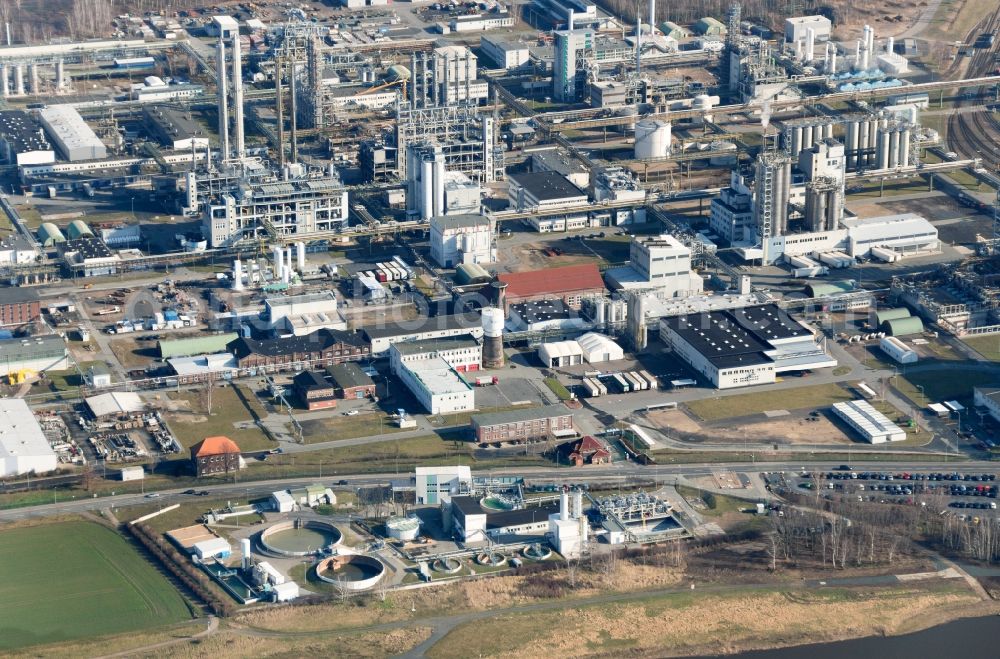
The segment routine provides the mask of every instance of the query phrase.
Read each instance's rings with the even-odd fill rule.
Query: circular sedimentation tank
[[[499,497],[493,496],[488,496],[483,498],[480,502],[481,507],[487,510],[496,511],[508,511],[514,508],[513,504]]]
[[[327,547],[337,545],[342,541],[343,535],[334,525],[318,520],[310,520],[304,521],[290,520],[275,524],[262,532],[259,539],[262,548],[275,555],[295,557],[311,555]]]
[[[431,565],[432,569],[438,572],[449,574],[454,574],[461,570],[462,564],[459,559],[450,557],[448,558],[440,558],[433,561]]]
[[[476,561],[482,565],[496,567],[504,565],[507,559],[504,555],[497,552],[483,552],[477,555]]]
[[[315,566],[315,573],[320,580],[333,584],[344,590],[355,591],[361,591],[373,588],[385,574],[386,570],[384,563],[378,559],[373,557],[359,554],[344,554],[320,560]]]
[[[540,544],[534,544],[524,548],[522,552],[525,557],[532,560],[545,560],[552,556],[552,551],[547,546]]]

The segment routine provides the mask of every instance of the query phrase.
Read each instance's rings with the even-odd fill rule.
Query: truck
[[[476,376],[474,383],[476,387],[495,385],[499,383],[499,378],[496,376]]]

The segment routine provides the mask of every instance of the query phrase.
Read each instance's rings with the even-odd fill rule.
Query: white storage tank
[[[404,541],[411,541],[416,539],[419,533],[420,527],[420,522],[419,518],[413,517],[402,517],[398,516],[389,518],[386,523],[386,529],[388,537]]]
[[[482,309],[482,326],[486,337],[496,338],[502,336],[503,329],[505,322],[505,316],[503,310],[495,307],[487,307]]]
[[[644,159],[663,158],[669,154],[671,142],[671,123],[655,120],[644,120],[637,123],[635,129],[635,159]]]

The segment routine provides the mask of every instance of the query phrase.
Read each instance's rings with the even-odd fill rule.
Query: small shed
[[[285,513],[294,511],[295,507],[295,500],[287,490],[282,490],[273,492],[270,497],[271,506],[276,512]]]

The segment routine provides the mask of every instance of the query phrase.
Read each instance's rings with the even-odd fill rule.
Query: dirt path
[[[208,617],[208,624],[206,629],[190,636],[157,643],[99,657],[98,659],[109,659],[117,657],[127,657],[145,653],[149,653],[163,648],[183,643],[191,643],[209,636],[215,633],[219,627],[219,619],[214,615]]]

